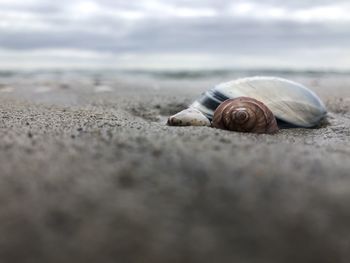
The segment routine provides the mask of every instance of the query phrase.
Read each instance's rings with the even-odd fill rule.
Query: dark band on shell
[[[198,101],[202,106],[211,111],[208,112],[213,112],[207,116],[211,121],[213,117],[212,113],[217,109],[217,108],[221,103],[229,99],[231,99],[217,90],[213,89],[206,91],[205,93]]]
[[[219,91],[215,89],[211,89],[207,91],[195,102],[195,103],[200,106],[201,112],[211,121],[213,117],[214,112],[220,104],[230,98]]]

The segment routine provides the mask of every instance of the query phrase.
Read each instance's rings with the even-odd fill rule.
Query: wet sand
[[[45,78],[14,78],[0,81],[0,262],[246,262],[348,262],[350,249],[350,78],[307,78],[295,76],[291,78],[301,82],[316,92],[326,104],[329,111],[328,120],[316,129],[284,129],[275,135],[261,135],[237,133],[205,127],[169,127],[165,125],[166,117],[183,108],[201,93],[221,79],[199,80],[129,80],[118,78],[97,80],[91,77],[53,80]]]

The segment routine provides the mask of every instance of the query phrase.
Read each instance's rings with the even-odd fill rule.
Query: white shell
[[[200,98],[193,103],[190,107],[198,110],[211,120],[216,107],[226,99],[244,96],[253,98],[262,102],[268,107],[279,121],[283,121],[290,125],[302,127],[312,127],[318,124],[321,119],[324,118],[327,112],[325,106],[316,94],[302,85],[295,82],[280,78],[272,77],[251,77],[220,84],[208,91]]]
[[[168,118],[168,124],[171,126],[209,126],[212,124],[211,123],[208,118],[203,115],[199,110],[192,108],[188,108]]]

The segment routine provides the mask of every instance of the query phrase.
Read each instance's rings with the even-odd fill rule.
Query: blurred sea
[[[0,71],[0,79],[9,78],[30,78],[45,77],[54,79],[66,76],[86,77],[113,78],[142,78],[165,79],[169,79],[174,80],[179,79],[188,79],[188,80],[212,78],[237,78],[251,76],[267,76],[294,77],[320,78],[329,77],[337,77],[341,78],[346,77],[350,77],[350,71],[334,71],[330,70],[328,71],[306,70],[268,70],[264,69],[242,70],[226,70],[178,70],[180,71],[172,70],[163,71],[157,70],[127,70],[121,71],[115,70],[32,70],[4,71]]]
[[[167,87],[187,89],[198,89],[198,93],[220,83],[244,77],[259,76],[272,76],[285,78],[299,82],[309,87],[317,87],[321,85],[329,88],[329,90],[335,90],[335,87],[342,87],[344,94],[349,92],[350,80],[350,71],[319,71],[307,70],[303,71],[281,70],[210,70],[182,71],[129,70],[125,71],[109,70],[42,70],[20,71],[0,71],[0,91],[7,92],[26,92],[30,90],[34,90],[41,93],[47,92],[58,88],[66,90],[73,87],[82,91],[103,92],[108,92],[119,89],[117,87],[124,87],[124,89],[142,89],[149,86],[153,90],[162,90],[166,92]]]

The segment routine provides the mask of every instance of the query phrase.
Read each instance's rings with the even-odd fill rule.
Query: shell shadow
[[[173,115],[187,108],[188,108],[189,102],[181,102],[183,103],[175,102],[171,102],[164,104],[160,105],[160,104],[155,105],[155,107],[158,111],[160,115],[169,117],[167,116]]]
[[[282,129],[293,129],[304,128],[299,126],[293,125],[284,121],[277,119],[277,123],[279,128]],[[324,118],[320,120],[320,121],[316,126],[308,128],[311,129],[320,129],[325,128],[331,125],[331,124],[327,118],[328,117],[324,117]]]
[[[151,103],[144,103],[130,106],[127,110],[130,113],[134,116],[139,117],[147,121],[156,122],[160,121],[164,121],[165,116],[166,118],[188,107],[188,103],[184,102],[183,103],[175,102],[163,103],[165,104],[154,103],[154,105],[151,101]]]

